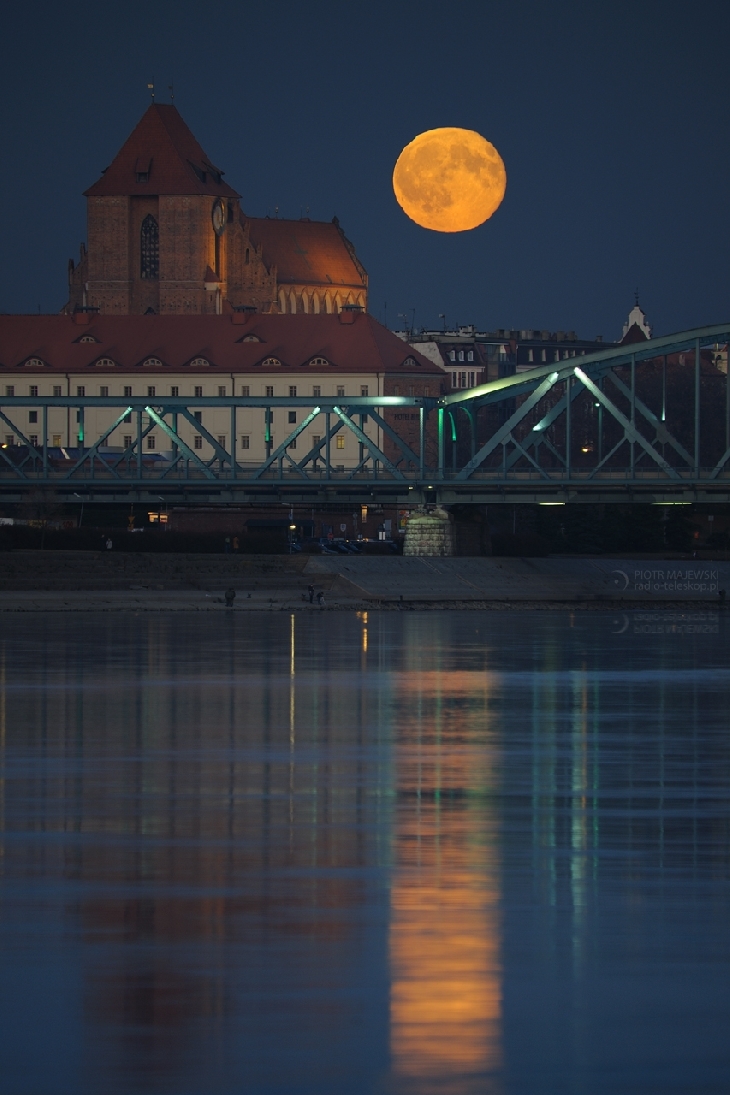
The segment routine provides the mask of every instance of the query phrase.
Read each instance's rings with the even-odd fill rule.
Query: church
[[[95,311],[102,315],[213,315],[236,311],[282,314],[337,313],[346,305],[367,310],[368,275],[335,217],[332,222],[249,217],[241,208],[241,196],[223,178],[224,172],[212,164],[174,105],[152,102],[108,168],[86,192],[88,245],[82,244],[79,262],[69,261],[69,299],[62,312]]]

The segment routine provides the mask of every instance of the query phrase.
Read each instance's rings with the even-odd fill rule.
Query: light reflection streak
[[[500,886],[496,820],[486,795],[493,780],[494,758],[486,733],[488,695],[495,682],[493,675],[477,672],[412,672],[396,676],[395,686],[405,714],[396,746],[396,788],[398,797],[390,934],[391,987],[390,1006],[392,1069],[398,1080],[424,1095],[430,1092],[495,1092],[500,1090],[502,1004],[499,912]]]

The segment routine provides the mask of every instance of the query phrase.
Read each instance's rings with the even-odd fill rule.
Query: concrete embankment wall
[[[625,600],[636,601],[719,600],[719,589],[730,590],[730,562],[558,557],[546,558],[369,558],[335,559],[331,557],[311,557],[305,572],[307,576],[337,574],[346,580],[365,597],[390,600],[396,599],[428,601],[534,601]]]
[[[431,558],[423,557],[195,555],[154,553],[25,551],[0,554],[0,592],[47,591],[222,591],[230,586],[242,594],[281,593],[299,597],[309,583],[339,601],[399,601],[428,603],[449,602],[705,601],[718,603],[720,589],[730,590],[730,562],[561,557],[539,558]]]

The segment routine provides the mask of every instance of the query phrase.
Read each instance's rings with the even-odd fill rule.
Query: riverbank
[[[140,613],[149,614],[172,613],[258,613],[283,612],[303,614],[330,612],[495,611],[521,612],[538,610],[549,611],[657,612],[663,614],[716,616],[726,606],[717,599],[660,601],[653,603],[629,599],[597,600],[465,600],[453,599],[431,600],[371,599],[326,596],[322,605],[297,597],[258,595],[237,595],[232,608],[228,608],[222,595],[191,591],[158,592],[102,591],[0,593],[0,614],[93,613]]]
[[[224,611],[223,592],[236,589],[236,610],[319,611],[321,606],[308,604],[308,587],[323,595],[325,609],[459,609],[560,607],[717,606],[730,586],[730,563],[726,561],[557,556],[538,558],[459,557],[455,558],[324,556],[214,556],[70,552],[14,552],[3,557],[0,572],[0,612],[77,611]]]

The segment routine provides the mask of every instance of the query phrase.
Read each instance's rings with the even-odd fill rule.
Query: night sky
[[[242,195],[244,211],[256,215],[338,217],[370,275],[370,311],[393,328],[401,312],[419,327],[475,323],[481,330],[502,327],[575,330],[581,337],[619,338],[636,289],[656,335],[728,319],[728,215],[730,88],[727,52],[730,5],[717,3],[616,2],[610,4],[501,2],[321,3],[153,2],[49,4],[29,2],[5,8],[0,48],[5,169],[0,184],[2,262],[0,312],[58,311],[66,301],[66,268],[86,234],[84,189],[98,179],[149,103],[148,80],[155,78],[159,101],[169,101],[168,84],[174,83],[176,105],[208,154]],[[392,193],[391,170],[403,146],[424,129],[454,125],[477,130],[495,144],[507,164],[506,200],[490,222],[471,232],[445,236],[424,230],[405,218]]]

